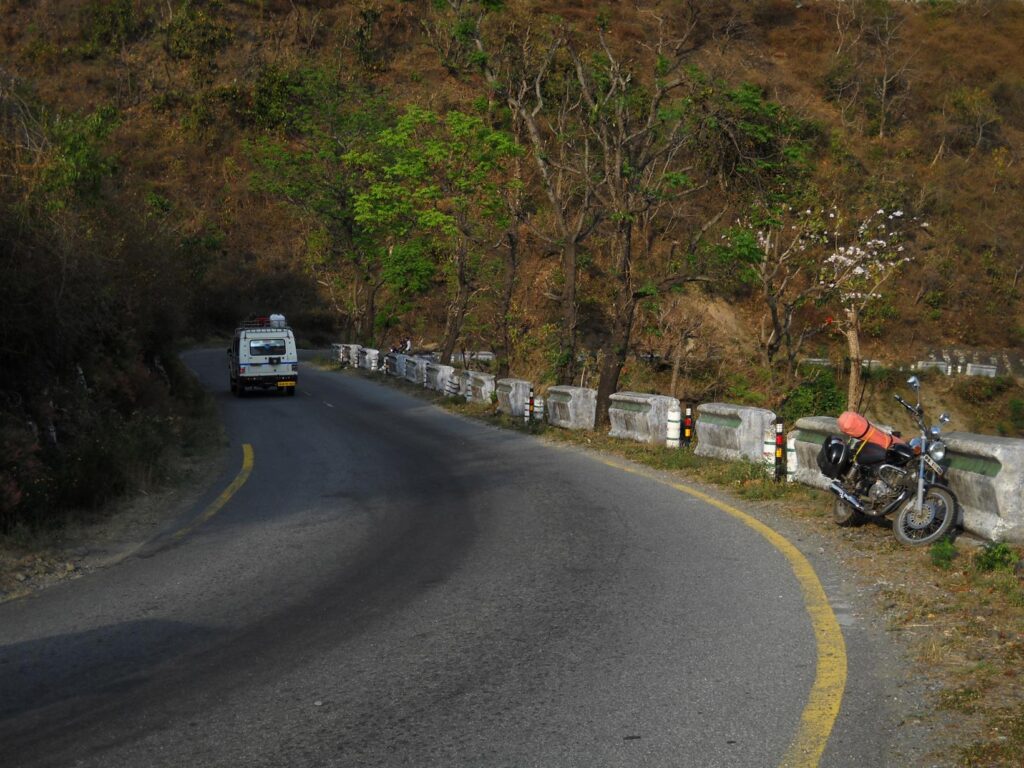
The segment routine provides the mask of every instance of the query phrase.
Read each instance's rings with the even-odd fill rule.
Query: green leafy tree
[[[431,275],[409,268],[404,246],[388,248],[355,217],[354,186],[359,178],[344,157],[369,142],[394,120],[387,102],[357,89],[347,89],[323,71],[310,69],[267,73],[257,81],[256,95],[268,108],[256,124],[263,131],[248,143],[248,153],[254,162],[253,187],[288,203],[306,229],[305,265],[346,327],[348,337],[374,344],[382,289],[390,284],[400,292],[421,290]]]
[[[350,152],[344,159],[360,176],[353,198],[354,220],[385,245],[396,277],[419,279],[427,277],[436,266],[448,281],[450,298],[441,348],[441,361],[450,362],[492,241],[508,223],[502,195],[508,164],[520,151],[511,134],[489,127],[480,117],[452,110],[443,116],[416,106],[409,106],[392,127],[380,131],[366,149]]]

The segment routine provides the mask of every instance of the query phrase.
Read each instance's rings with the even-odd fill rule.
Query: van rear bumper
[[[297,375],[268,375],[252,376],[246,375],[239,378],[239,384],[247,388],[280,389],[291,388],[297,386]]]

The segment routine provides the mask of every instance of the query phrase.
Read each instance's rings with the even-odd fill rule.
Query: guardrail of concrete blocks
[[[358,367],[359,363],[359,353],[362,348],[360,344],[350,344],[341,345],[348,351],[344,355],[342,362],[351,367]]]
[[[359,355],[359,367],[367,370],[374,371],[378,370],[378,365],[380,358],[380,354],[379,350],[370,348],[361,348]]]
[[[1024,440],[956,432],[942,435],[948,449],[943,464],[947,466],[950,486],[957,496],[963,511],[963,525],[966,530],[990,540],[1024,543],[1024,445]]]
[[[390,361],[387,369],[387,373],[392,376],[400,377],[404,377],[405,366],[408,356],[402,353],[396,352],[390,352],[386,358]]]
[[[678,410],[680,406],[679,400],[673,397],[625,391],[610,395],[609,407],[610,437],[633,440],[639,442],[664,445],[666,441],[669,409],[673,406]]]
[[[832,481],[819,471],[816,461],[817,455],[828,436],[841,434],[835,417],[815,416],[800,418],[795,424],[788,436],[792,449],[787,461],[787,475],[795,482],[827,490]]]
[[[449,377],[455,372],[454,366],[433,362],[428,362],[425,367],[426,385],[429,388],[442,393],[446,392]]]
[[[418,385],[422,385],[426,367],[428,360],[424,358],[414,357],[406,357],[405,368],[402,375],[408,382]]]
[[[597,392],[593,389],[567,386],[555,386],[548,389],[546,396],[547,418],[549,424],[569,429],[586,429],[593,430],[595,425]]]
[[[698,406],[695,433],[697,444],[694,454],[733,461],[742,460],[758,463],[765,462],[765,443],[774,444],[776,414],[770,410],[722,403],[709,403]]]
[[[338,362],[344,362],[342,355],[343,345],[339,343],[333,343],[329,346],[331,346],[332,352],[331,354],[333,359]]]
[[[509,378],[496,380],[496,392],[498,404],[498,411],[516,418],[522,418],[527,407],[532,383],[524,380]]]
[[[495,390],[495,376],[477,371],[469,371],[467,400],[471,402],[478,402],[487,403],[491,401],[491,397]]]

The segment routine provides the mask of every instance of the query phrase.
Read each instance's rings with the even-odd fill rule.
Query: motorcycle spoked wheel
[[[835,524],[841,527],[853,527],[861,524],[867,519],[865,515],[847,504],[837,497],[833,500],[832,517]]]
[[[916,510],[916,496],[907,501],[900,509],[893,522],[893,532],[897,540],[909,546],[918,546],[930,544],[948,534],[953,528],[957,517],[955,496],[948,489],[935,485],[925,487],[921,511]]]

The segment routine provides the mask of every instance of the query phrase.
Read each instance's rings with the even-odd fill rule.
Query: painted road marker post
[[[539,397],[534,400],[534,412],[537,422],[544,422],[544,411],[545,407],[544,398]]]
[[[787,435],[786,446],[786,480],[789,484],[795,481],[796,457],[796,435],[792,433]]]
[[[677,450],[680,446],[680,438],[682,414],[678,405],[671,405],[667,412],[666,447]]]
[[[775,469],[774,478],[776,482],[783,482],[786,478],[786,460],[785,443],[784,424],[781,418],[775,423],[775,442],[774,451]]]
[[[529,393],[528,407],[524,410],[525,420],[528,424],[534,420],[535,406],[536,405],[534,389],[531,386]]]
[[[692,407],[686,406],[682,424],[683,428],[681,442],[684,447],[688,447],[691,445],[693,434],[693,420]]]

